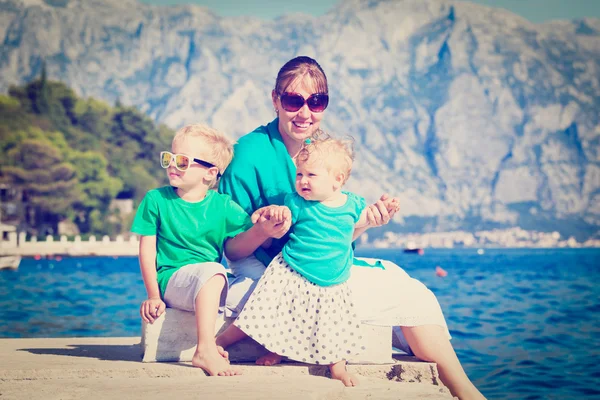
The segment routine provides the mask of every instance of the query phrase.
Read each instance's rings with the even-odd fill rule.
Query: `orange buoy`
[[[443,269],[439,266],[436,266],[436,267],[435,271],[437,276],[442,277],[446,277],[448,273]]]

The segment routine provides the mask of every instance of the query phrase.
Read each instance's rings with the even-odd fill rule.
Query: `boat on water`
[[[21,256],[0,256],[0,270],[5,269],[10,269],[14,270],[18,269],[21,260]]]
[[[405,248],[404,251],[404,253],[414,253],[419,255],[423,255],[424,253],[424,249],[420,248]]]

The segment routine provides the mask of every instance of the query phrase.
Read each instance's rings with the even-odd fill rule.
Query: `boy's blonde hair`
[[[345,184],[350,175],[354,159],[354,142],[352,138],[348,137],[344,139],[339,139],[331,137],[326,134],[321,134],[319,138],[312,138],[309,143],[305,143],[298,154],[297,159],[297,164],[316,161],[324,165],[329,172],[335,174],[344,173],[344,180],[341,184]]]
[[[205,161],[212,163],[218,168],[221,175],[231,162],[233,157],[233,142],[222,133],[215,129],[203,124],[192,124],[183,127],[177,131],[173,139],[173,144],[190,137],[201,137],[208,145],[207,151],[209,155]]]

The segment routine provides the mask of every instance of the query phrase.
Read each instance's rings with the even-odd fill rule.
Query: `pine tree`
[[[40,76],[37,87],[34,86],[32,93],[35,97],[31,99],[36,106],[38,114],[47,114],[51,111],[50,107],[49,94],[49,90],[47,78],[47,69],[45,59],[42,63],[41,69]]]

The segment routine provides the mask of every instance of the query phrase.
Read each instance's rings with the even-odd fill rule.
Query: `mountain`
[[[222,18],[199,6],[150,6],[129,0],[0,0],[0,92],[37,76],[45,59],[49,78],[64,81],[79,94],[136,106],[155,120],[174,128],[190,122],[205,121],[235,138],[274,118],[270,95],[278,69],[287,60],[302,53],[316,58],[329,76],[331,102],[322,126],[334,134],[351,135],[356,139],[357,161],[348,187],[372,200],[385,190],[402,198],[402,213],[395,230],[475,229],[518,225],[526,229],[553,230],[580,237],[598,234],[600,223],[600,42],[600,19],[586,19],[535,24],[504,10],[455,1],[435,0],[347,0],[320,18],[297,13],[269,21],[246,17]]]

